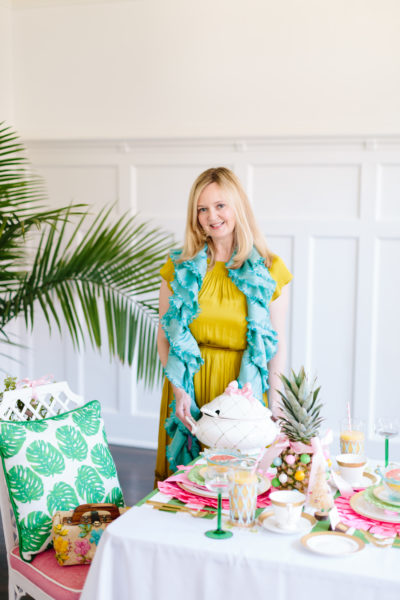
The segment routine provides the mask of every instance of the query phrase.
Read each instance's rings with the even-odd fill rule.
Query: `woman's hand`
[[[174,387],[174,392],[176,401],[176,405],[175,412],[178,418],[186,428],[190,429],[189,424],[185,417],[190,415],[191,398],[183,389]]]

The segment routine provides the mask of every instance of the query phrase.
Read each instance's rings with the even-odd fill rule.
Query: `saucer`
[[[392,494],[387,489],[384,485],[379,485],[374,488],[373,491],[374,496],[383,502],[387,504],[396,506],[400,506],[400,499],[397,498]]]
[[[359,481],[355,483],[350,483],[345,480],[353,489],[363,489],[368,487],[377,483],[379,479],[377,475],[364,471],[361,481]],[[341,476],[340,471],[336,471],[337,475]]]
[[[304,513],[302,514],[297,527],[294,529],[287,530],[282,528],[276,523],[273,511],[266,511],[261,514],[258,519],[259,523],[266,529],[272,532],[287,535],[301,534],[306,533],[311,530],[316,523],[316,519],[310,515]]]
[[[350,499],[350,506],[354,511],[362,516],[387,523],[400,524],[400,513],[389,510],[389,507],[385,510],[369,502],[365,497],[365,490],[355,493]]]
[[[353,553],[362,550],[365,545],[362,540],[354,536],[337,532],[322,531],[308,534],[301,538],[301,544],[309,550],[316,553],[331,556],[339,556]]]

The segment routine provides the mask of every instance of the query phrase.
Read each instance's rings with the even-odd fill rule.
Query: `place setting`
[[[221,473],[228,469],[230,463],[234,465],[237,461],[240,465],[240,454],[215,454],[215,451],[207,454],[205,452],[206,463],[201,463],[196,465],[186,472],[187,483],[183,477],[182,481],[178,481],[178,485],[183,489],[207,498],[215,498],[215,494],[214,490],[210,488],[207,482],[210,478],[210,473],[214,474],[215,468]],[[257,471],[256,475],[257,479],[257,495],[261,495],[268,491],[271,486],[270,479]],[[228,490],[226,487],[222,493],[222,499],[228,499]],[[245,457],[247,460],[251,460],[251,457]]]
[[[378,468],[381,478],[381,483],[367,488],[354,494],[350,500],[350,505],[354,511],[363,516],[385,523],[400,525],[400,468],[395,465],[389,465],[384,469]]]
[[[202,416],[196,425],[196,435],[204,446],[198,458],[189,465],[181,465],[177,472],[157,485],[163,502],[156,496],[147,501],[151,508],[192,518],[214,521],[211,527],[202,527],[202,534],[210,540],[228,540],[238,535],[258,533],[261,540],[268,544],[278,537],[287,538],[294,548],[327,557],[345,557],[360,553],[367,545],[378,548],[400,547],[400,467],[389,460],[389,432],[393,437],[395,426],[385,423],[385,461],[376,468],[365,452],[365,427],[363,422],[352,417],[348,406],[346,418],[340,424],[340,452],[331,458],[332,435],[329,430],[320,433],[322,403],[318,403],[318,388],[308,382],[308,387],[303,383],[306,378],[304,369],[288,378],[283,375],[282,414],[278,423],[272,421],[270,411],[255,402],[250,385],[241,390],[233,381],[222,394],[203,407]],[[303,394],[315,399],[308,412],[298,409],[306,403]]]
[[[159,484],[159,488],[163,493],[168,492],[173,494],[174,498],[189,504],[191,516],[217,516],[217,529],[206,532],[207,537],[218,539],[224,539],[232,536],[232,531],[223,530],[221,524],[222,515],[226,516],[229,529],[236,526],[252,528],[255,523],[256,511],[262,509],[269,504],[268,493],[271,487],[270,478],[257,470],[258,464],[258,459],[245,453],[226,450],[211,449],[205,451],[197,464]],[[167,510],[175,511],[176,503],[167,505]],[[148,503],[153,504],[150,499]]]
[[[347,495],[355,491],[362,490],[375,485],[380,481],[380,476],[376,473],[367,470],[368,466],[368,459],[364,455],[345,453],[336,456],[335,458],[338,468],[332,471],[332,480],[342,495]]]
[[[365,453],[364,423],[351,417],[350,410],[340,426],[340,454],[336,455],[334,466],[330,457],[331,435],[315,436],[306,443],[300,440],[296,432],[302,423],[293,408],[292,389],[299,397],[299,387],[295,381],[284,378],[285,398],[291,398],[283,403],[283,417],[278,425],[271,421],[259,428],[257,421],[261,418],[268,421],[269,413],[259,414],[259,404],[254,404],[248,385],[244,392],[232,384],[223,394],[204,407],[204,420],[196,425],[196,431],[201,441],[207,442],[198,459],[192,464],[180,467],[178,472],[158,484],[159,492],[170,501],[157,503],[157,499],[147,501],[155,509],[184,514],[193,517],[216,520],[216,526],[203,532],[209,539],[222,540],[232,538],[237,528],[268,535],[278,535],[299,539],[303,547],[312,552],[328,556],[345,556],[361,551],[367,542],[383,548],[393,542],[400,530],[400,469],[391,463],[373,472]],[[388,442],[385,442],[385,464],[388,459]],[[319,416],[320,405],[314,417],[314,429]],[[249,426],[253,420],[257,428]],[[240,415],[237,409],[240,398]]]
[[[339,469],[338,475],[351,489],[351,493],[344,489],[340,489],[341,495],[335,501],[343,522],[349,526],[354,526],[363,532],[368,541],[383,548],[390,544],[399,548],[400,520],[400,465],[389,462],[389,439],[398,434],[399,428],[397,419],[377,418],[375,425],[375,433],[385,438],[384,464],[378,464],[373,474],[364,470],[367,464],[363,446],[352,446],[351,450],[359,450],[361,453],[343,453],[336,457]],[[355,443],[360,443],[360,438],[354,435]],[[341,450],[347,449],[341,446]]]
[[[297,490],[287,490],[283,491],[275,491],[270,494],[271,510],[266,509],[258,518],[259,523],[267,530],[274,533],[286,535],[304,534],[312,529],[317,522],[313,516],[303,511],[306,499],[306,496]]]

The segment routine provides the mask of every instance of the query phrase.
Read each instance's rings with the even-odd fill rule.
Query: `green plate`
[[[382,509],[391,511],[396,512],[400,515],[400,507],[394,505],[383,501],[377,498],[374,493],[374,489],[379,486],[373,486],[364,490],[364,496],[367,501],[377,506]]]
[[[200,474],[200,470],[204,468],[206,466],[203,464],[199,465],[197,465],[192,468],[187,474],[188,479],[192,482],[196,484],[201,486],[205,486],[205,482],[204,477]]]

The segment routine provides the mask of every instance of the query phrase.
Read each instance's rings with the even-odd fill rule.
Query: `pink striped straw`
[[[348,421],[349,431],[353,430],[352,429],[351,424],[351,415],[350,404],[348,401],[347,406],[347,413]]]
[[[266,448],[262,447],[257,457],[254,465],[252,469],[252,472],[255,472],[266,450]]]

